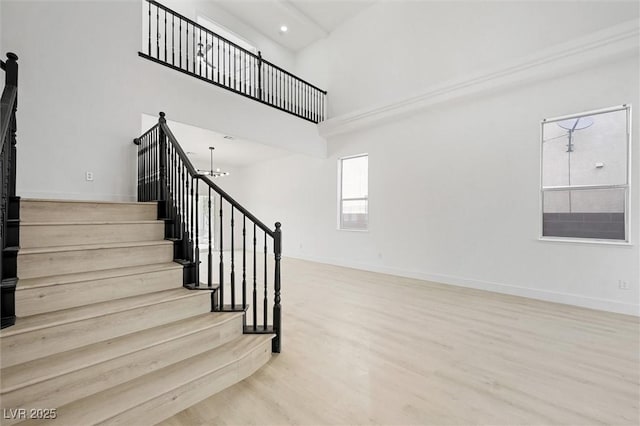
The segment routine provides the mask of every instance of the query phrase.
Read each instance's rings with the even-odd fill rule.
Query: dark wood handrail
[[[169,13],[196,27],[200,30],[208,33],[220,39],[236,48],[253,57],[257,60],[260,57],[252,52],[242,47],[220,35],[199,24],[179,13],[153,0],[145,0],[149,3]]]
[[[17,87],[13,86],[5,86],[0,101],[0,152],[4,148],[5,137],[8,130],[11,119],[11,117],[17,96]]]
[[[3,148],[6,134],[8,130],[11,117],[17,100],[18,68],[17,62],[18,58],[14,53],[9,52],[7,55],[7,62],[0,60],[1,69],[6,72],[5,79],[5,84],[0,101],[0,153]]]
[[[158,201],[158,217],[165,220],[165,237],[174,242],[173,260],[183,265],[183,287],[194,290],[211,290],[212,312],[244,312],[243,334],[273,334],[272,351],[277,353],[281,351],[281,278],[282,234],[281,223],[276,221],[274,230],[270,229],[216,184],[205,174],[199,173],[185,153],[167,124],[165,114],[161,111],[158,123],[134,141],[138,148],[138,201]],[[274,260],[272,286],[269,285],[268,241],[272,242]],[[272,323],[268,320],[269,289],[272,289]],[[264,274],[258,281],[258,262],[263,262]],[[228,242],[227,252],[230,259],[225,260],[225,246]],[[252,262],[247,262],[247,253],[252,254]],[[258,306],[262,306],[262,316],[258,316]],[[237,250],[241,256],[236,267]],[[215,251],[219,257],[219,261],[214,261]],[[226,200],[229,208],[225,209]]]
[[[179,143],[166,122],[165,113],[161,111],[159,123],[154,126],[146,132],[139,138],[134,139],[134,143],[139,144],[138,140],[148,134],[156,128],[161,127],[187,169],[191,177],[202,181],[244,215],[272,238],[274,237],[274,231],[267,226],[227,193],[217,185],[207,176],[199,173],[181,147]]]
[[[261,52],[255,53],[243,47],[154,0],[145,0],[146,12],[147,16],[143,25],[145,42],[139,56],[267,105],[316,124],[326,119],[327,92],[277,65],[263,58]]]
[[[235,48],[252,57],[275,68],[293,78],[321,92],[326,95],[327,91],[323,90],[301,78],[291,73],[248,50],[242,47],[209,29],[197,23],[181,14],[154,0],[147,0],[148,2],[161,9],[175,16],[192,25],[200,30],[218,38],[231,45]]]
[[[326,95],[328,92],[322,89],[293,74],[274,64],[263,58],[261,60],[263,64],[266,64],[291,77],[296,79],[301,82],[309,86]]]

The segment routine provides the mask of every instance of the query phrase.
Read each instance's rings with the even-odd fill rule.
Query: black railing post
[[[165,132],[163,128],[163,124],[166,124],[165,113],[160,111],[159,116],[159,124],[160,122],[159,131],[159,178],[158,201],[165,202],[167,201],[167,169],[166,160],[167,140]],[[165,214],[168,209],[165,209]]]
[[[263,99],[262,88],[262,70],[261,72],[262,64],[262,58],[261,51],[258,51],[258,99],[262,100]]]
[[[18,282],[17,269],[17,257],[19,245],[19,197],[16,197],[16,173],[17,161],[16,151],[17,113],[18,57],[13,53],[7,53],[7,61],[2,63],[2,68],[5,72],[5,87],[2,94],[2,100],[0,110],[0,147],[0,175],[0,204],[1,208],[0,253],[0,306],[1,318],[0,327],[4,328],[14,325],[16,320],[15,311],[15,290]]]
[[[274,275],[274,294],[273,321],[273,328],[275,335],[274,339],[272,341],[272,352],[277,353],[281,353],[281,294],[281,272],[280,267],[282,248],[282,240],[281,223],[276,221],[275,226],[275,230],[273,238],[274,242],[273,242],[275,262]]]

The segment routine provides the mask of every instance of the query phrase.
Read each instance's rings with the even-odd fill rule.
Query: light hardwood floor
[[[476,424],[509,425],[520,424],[639,425],[639,322],[638,318],[527,299],[291,259],[283,259],[283,352],[252,376],[161,423],[165,426],[190,425],[251,425],[406,424],[465,425]]]

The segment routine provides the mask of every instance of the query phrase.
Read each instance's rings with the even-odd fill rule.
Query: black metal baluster
[[[241,52],[241,91],[246,94],[247,93],[246,88],[247,90],[246,77],[247,79],[246,70],[246,59],[247,57],[246,52]]]
[[[246,309],[247,304],[246,303],[246,215],[243,214],[243,228],[242,232],[243,238],[243,244],[242,277],[242,301],[243,309]]]
[[[219,227],[220,231],[219,240],[219,253],[220,258],[219,269],[219,280],[220,302],[221,308],[224,309],[224,274],[223,251],[223,204],[222,206],[223,199],[221,194],[220,196],[220,206],[219,210],[220,222]]]
[[[227,76],[227,65],[226,67],[227,62],[226,57],[227,57],[226,52],[226,43],[222,40],[220,40],[222,44],[222,75],[222,83],[225,87],[226,86]]]
[[[183,234],[182,242],[183,252],[183,256],[185,261],[189,261],[189,252],[188,241],[190,237],[188,233],[188,176],[186,166],[183,165],[183,186],[182,190],[183,196],[183,214],[182,218],[183,224],[182,230]]]
[[[148,183],[149,185],[150,162],[149,164],[150,156],[150,143],[149,143],[151,132],[145,138],[145,144],[143,156],[144,164],[144,172],[143,176],[144,182],[143,188],[144,194],[144,201],[149,201],[149,188]]]
[[[237,70],[236,66],[237,62],[237,50],[234,46],[233,48],[234,52],[233,57],[233,86],[234,90],[237,90]]]
[[[196,71],[196,66],[198,59],[198,58],[196,50],[196,29],[194,24],[192,24],[192,45],[193,51],[192,49],[193,55],[192,54],[193,60],[193,66],[192,71],[195,75]]]
[[[158,128],[156,127],[153,133],[153,137],[151,147],[151,201],[155,198],[157,194],[156,181],[156,153],[155,148],[156,150]]]
[[[164,61],[168,63],[167,58],[167,12],[165,8],[164,13]]]
[[[171,27],[172,31],[172,40],[171,44],[172,56],[172,65],[175,65],[175,15],[171,14],[172,19],[172,23]]]
[[[185,54],[186,52],[185,59],[185,63],[186,69],[188,72],[189,68],[189,21],[185,22],[186,26],[185,49]]]
[[[199,198],[198,193],[199,179],[195,179],[195,228],[195,283],[196,287],[200,287],[200,261],[199,238]]]
[[[254,221],[253,228],[253,305],[252,303],[253,309],[253,331],[257,330],[257,288],[256,267],[256,255],[257,257],[256,248],[257,241],[256,236],[256,225]]]
[[[208,194],[208,269],[207,267],[208,275],[208,287],[212,289],[212,225],[211,221],[212,217],[211,212],[211,187],[209,187]]]
[[[194,228],[194,181],[191,177],[190,194],[190,236],[189,240],[190,246],[190,255],[191,259],[190,259],[192,263],[196,261],[194,254],[195,247],[194,246],[194,235],[195,237]]]
[[[262,52],[258,51],[258,60],[257,58],[258,66],[257,71],[258,71],[257,75],[258,93],[258,99],[263,100],[262,81],[262,69],[261,71],[262,65],[262,60],[261,53]]]
[[[236,309],[235,308],[235,276],[234,249],[235,251],[234,244],[234,207],[235,206],[231,205],[231,282],[230,280],[231,287],[231,300],[232,310]]]
[[[277,353],[281,353],[281,332],[282,334],[281,324],[281,265],[282,239],[281,226],[280,222],[275,222],[275,230],[273,238],[273,246],[275,262],[274,267],[274,296],[273,319],[273,329],[275,336],[272,342],[272,352]]]
[[[160,7],[156,6],[156,57],[157,59],[161,58],[159,56],[159,8]]]
[[[216,38],[217,42],[217,71],[217,81],[219,84],[220,80],[220,70],[221,66],[220,61],[220,39],[218,38]]]
[[[179,68],[183,69],[182,68],[182,18],[179,18],[179,64]]]
[[[151,56],[151,4],[152,3],[148,2],[148,55]]]
[[[203,45],[202,42],[202,32],[200,28],[198,28],[199,36],[198,53],[204,55],[205,50]],[[199,75],[202,76],[202,68],[203,56],[199,56],[198,59],[199,65],[198,63],[199,71]],[[205,66],[205,72],[206,70],[206,64]]]
[[[280,71],[279,70],[277,75],[278,89],[278,98],[279,96],[278,106],[282,108],[283,107],[283,103],[282,80],[282,72]]]
[[[205,32],[205,42],[204,51],[205,71],[206,69],[205,75],[207,79],[210,79],[209,74],[209,69],[210,67],[207,60],[207,51],[208,53],[207,47],[209,46],[208,42],[209,34],[208,32]],[[213,71],[214,70],[210,71],[213,72]]]
[[[231,52],[231,45],[227,44],[227,57],[228,75],[228,79],[226,83],[227,87],[231,88],[233,86],[231,85],[232,77]]]
[[[267,330],[267,317],[268,313],[267,311],[268,307],[267,280],[267,234],[265,230],[264,237],[264,287],[263,310],[263,326],[264,330]]]

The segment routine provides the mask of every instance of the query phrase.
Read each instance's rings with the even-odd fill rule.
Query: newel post
[[[272,341],[272,352],[277,353],[281,353],[281,335],[282,331],[281,324],[281,269],[280,265],[281,261],[282,245],[282,238],[281,225],[280,221],[275,223],[274,242],[273,246],[274,248],[275,262],[274,275],[274,290],[275,294],[273,312],[273,328],[275,333],[275,337]]]
[[[167,201],[167,163],[166,153],[167,151],[167,137],[164,128],[166,121],[164,112],[160,112],[159,115],[159,178],[158,201]]]
[[[14,197],[16,193],[16,177],[17,155],[16,144],[17,140],[16,136],[17,128],[17,120],[16,115],[18,100],[16,96],[11,116],[8,131],[11,144],[8,148],[10,151],[9,163],[10,163],[9,171],[10,170],[8,190],[8,196]],[[15,53],[9,52],[7,54],[7,59],[5,63],[6,67],[5,84],[7,86],[13,86],[17,88],[18,84],[18,57]]]

